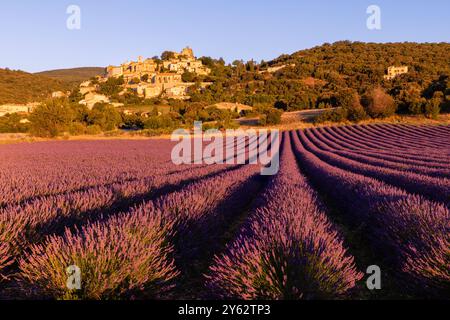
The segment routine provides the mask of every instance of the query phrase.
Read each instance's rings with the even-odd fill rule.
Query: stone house
[[[409,69],[407,66],[403,66],[399,67],[392,66],[388,68],[387,76],[386,74],[384,77],[384,79],[389,80],[391,80],[400,75],[408,73]]]
[[[65,93],[61,91],[56,91],[52,93],[51,97],[54,98],[62,98],[67,97],[70,93],[71,92]]]
[[[90,108],[90,110],[94,107],[96,103],[110,103],[110,102],[109,98],[104,95],[93,92],[91,92],[86,94],[84,99],[79,102],[79,104],[86,105],[89,110]]]

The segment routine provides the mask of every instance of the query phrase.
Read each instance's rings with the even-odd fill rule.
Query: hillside
[[[85,67],[83,68],[61,69],[57,70],[53,70],[36,73],[36,74],[48,77],[53,79],[62,81],[68,83],[72,85],[77,85],[82,82],[98,75],[103,75],[106,69],[99,67]]]
[[[310,49],[297,52],[291,55],[283,55],[268,64],[273,65],[295,65],[295,67],[283,69],[279,75],[281,77],[296,79],[310,76],[329,82],[352,87],[382,84],[384,75],[389,66],[408,66],[410,72],[402,79],[408,81],[419,80],[424,83],[429,83],[437,78],[442,74],[450,75],[450,43],[434,43],[430,44],[408,43],[391,43],[383,44],[342,41],[332,44],[326,44]]]
[[[5,69],[0,69],[0,104],[13,103],[19,104],[24,103],[39,101],[43,100],[50,96],[52,92],[61,90],[64,91],[68,90],[71,86],[66,83],[40,75],[36,75],[20,71],[16,71]]]
[[[370,87],[381,86],[401,104],[402,97],[409,96],[430,98],[435,91],[442,91],[448,95],[448,77],[450,73],[450,43],[433,43],[429,44],[407,43],[393,43],[383,44],[342,41],[331,44],[327,44],[280,57],[272,61],[260,63],[236,61],[230,66],[224,65],[223,61],[204,58],[213,68],[212,80],[216,81],[215,85],[193,96],[195,100],[210,103],[225,101],[236,102],[254,106],[260,104],[272,105],[276,104],[283,109],[291,111],[332,106],[336,106],[336,93],[350,88],[361,94]],[[408,74],[400,76],[388,82],[383,78],[389,66],[402,66],[408,66],[409,70]]]

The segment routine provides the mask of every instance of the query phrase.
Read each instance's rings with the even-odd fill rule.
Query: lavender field
[[[450,126],[418,127],[388,124],[318,128],[287,132],[281,135],[280,170],[276,176],[261,177],[259,165],[174,165],[170,159],[174,143],[167,140],[127,141],[49,142],[0,146],[0,299],[263,299],[274,300],[297,299],[383,299],[450,298]],[[382,271],[382,290],[370,291],[366,285],[366,268],[376,264]],[[76,265],[81,270],[82,286],[78,289],[69,289],[67,267]]]

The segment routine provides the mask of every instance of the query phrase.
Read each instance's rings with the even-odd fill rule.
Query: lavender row
[[[0,240],[8,245],[7,253],[9,260],[15,260],[31,243],[39,243],[48,235],[63,231],[67,227],[94,219],[99,219],[110,214],[124,206],[130,206],[139,199],[149,197],[157,190],[172,186],[176,186],[194,179],[198,179],[211,174],[218,173],[232,166],[216,166],[202,167],[192,166],[190,170],[182,175],[177,174],[155,176],[151,178],[145,178],[134,181],[119,183],[106,187],[92,188],[86,191],[74,192],[62,195],[41,198],[19,206],[10,206],[0,210]]]
[[[34,245],[26,256],[20,262],[20,272],[21,286],[25,292],[32,287],[35,295],[56,298],[72,298],[75,292],[68,291],[61,279],[67,278],[65,271],[68,265],[75,264],[80,267],[85,282],[90,284],[75,294],[77,298],[90,299],[129,298],[136,294],[140,297],[159,298],[175,284],[174,280],[179,274],[175,264],[174,239],[189,230],[188,226],[195,222],[199,223],[209,215],[214,218],[214,208],[236,188],[243,182],[258,172],[259,167],[247,166],[193,184],[182,190],[163,196],[156,200],[145,203],[131,211],[112,218],[104,222],[90,225],[77,232],[67,231],[63,237],[52,237],[42,245]],[[206,224],[204,228],[211,228]]]
[[[328,128],[328,132],[334,132],[336,136],[350,144],[364,143],[366,145],[366,149],[379,150],[383,150],[387,152],[391,152],[394,150],[400,151],[403,153],[414,155],[420,154],[421,150],[425,149],[429,150],[430,155],[437,160],[442,160],[442,154],[438,152],[435,146],[426,145],[420,146],[417,144],[410,144],[401,139],[396,141],[395,135],[386,135],[383,131],[379,134],[366,137],[364,132],[368,130],[368,126],[355,126],[357,127],[349,126],[343,126],[345,127]]]
[[[300,131],[299,134],[308,151],[312,152],[321,159],[339,168],[381,180],[415,194],[423,195],[429,198],[443,203],[446,205],[450,205],[450,180],[443,178],[436,178],[408,172],[403,172],[387,168],[360,163],[320,149],[317,147],[321,147],[321,142],[316,139],[310,132],[304,132]]]
[[[299,172],[291,147],[289,136],[285,135],[281,158],[281,170],[277,176],[273,178],[258,202],[260,205],[242,230],[238,239],[229,246],[225,254],[217,255],[207,277],[210,289],[223,298],[248,299],[298,299],[333,298],[345,296],[363,275],[356,270],[352,256],[347,253],[338,233],[327,219],[322,205],[304,177]]]
[[[404,152],[395,151],[395,149],[389,151],[378,149],[362,150],[354,147],[350,144],[346,144],[342,142],[336,137],[332,135],[326,130],[327,128],[314,129],[318,138],[322,138],[322,141],[335,150],[346,151],[369,156],[374,158],[390,160],[391,161],[420,166],[425,166],[429,168],[443,169],[450,168],[449,162],[433,160],[428,156],[422,155],[417,156],[409,155]]]
[[[442,147],[445,141],[443,136],[437,136],[431,135],[425,132],[419,132],[421,127],[414,127],[417,129],[411,130],[407,129],[406,131],[401,126],[379,125],[363,125],[361,126],[355,126],[349,127],[352,132],[366,136],[369,139],[383,138],[383,140],[403,144],[416,148],[419,146],[428,147]]]
[[[418,144],[409,144],[402,140],[397,142],[393,138],[389,137],[375,136],[374,137],[366,138],[360,133],[353,133],[351,130],[352,127],[338,127],[334,128],[330,128],[330,131],[335,131],[337,135],[341,139],[345,139],[349,144],[364,143],[367,147],[365,148],[370,150],[377,149],[382,149],[389,152],[393,151],[398,152],[415,155],[420,154],[425,148],[428,152],[429,156],[436,160],[445,160],[445,155],[444,157],[440,151],[439,153],[436,147],[425,146],[421,146]]]
[[[381,154],[378,158],[366,155],[360,152],[356,151],[343,151],[337,150],[333,148],[334,144],[321,134],[320,131],[314,129],[310,131],[320,143],[320,149],[331,152],[349,159],[367,164],[403,171],[407,171],[439,178],[450,178],[450,169],[439,169],[431,168],[427,166],[420,166],[407,164],[400,160],[396,162],[391,161],[385,158]]]
[[[385,125],[381,126],[375,125],[364,125],[362,126],[356,126],[350,127],[352,131],[359,135],[363,134],[369,139],[378,139],[382,138],[386,141],[392,141],[398,143],[407,145],[415,148],[420,147],[434,147],[439,148],[447,146],[444,136],[436,137],[429,137],[426,133],[422,133],[418,134],[417,132],[413,133],[413,130],[405,132],[403,132],[402,128],[393,126]],[[414,130],[420,131],[420,127]]]
[[[368,152],[391,156],[392,155],[402,154],[403,157],[407,159],[423,161],[424,159],[423,153],[418,153],[417,151],[413,151],[404,149],[400,150],[397,148],[388,147],[390,148],[383,148],[378,145],[384,143],[380,140],[376,143],[376,147],[372,146],[361,146],[358,138],[351,139],[347,139],[341,134],[334,131],[338,128],[333,129],[331,128],[322,128],[318,130],[330,140],[334,142],[336,146],[340,146],[339,149],[345,149],[350,151],[363,152]],[[447,166],[448,162],[444,160],[441,156],[437,157],[433,157],[432,155],[428,154],[426,160],[432,164],[430,165]]]
[[[420,196],[409,194],[399,189],[374,179],[337,168],[326,163],[309,151],[308,141],[293,132],[292,135],[297,157],[311,180],[338,205],[351,221],[362,226],[366,226],[364,230],[370,240],[371,244],[381,257],[388,259],[387,263],[406,280],[402,283],[408,286],[413,283],[415,290],[432,292],[449,289],[450,280],[448,248],[450,247],[450,211],[441,204],[427,200]]]
[[[412,137],[420,139],[431,140],[443,138],[450,138],[450,131],[448,130],[449,126],[417,126],[399,125],[395,125],[387,124],[382,127],[386,127],[393,129],[400,134],[403,134],[403,136]],[[378,125],[374,125],[374,127],[381,127]]]
[[[165,171],[178,170],[170,161],[170,145],[166,142],[155,141],[151,143],[136,141],[130,141],[125,144],[111,141],[101,142],[92,142],[40,143],[29,145],[20,145],[4,146],[0,151],[2,162],[0,169],[0,206],[15,203],[40,196],[52,195],[104,185],[151,176],[156,173]],[[35,159],[39,159],[38,164]]]

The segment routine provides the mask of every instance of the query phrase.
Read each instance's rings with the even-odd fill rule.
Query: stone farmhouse
[[[399,67],[392,66],[388,68],[387,76],[386,74],[384,77],[384,79],[389,80],[391,80],[400,75],[408,73],[409,70],[407,66],[403,66]]]

